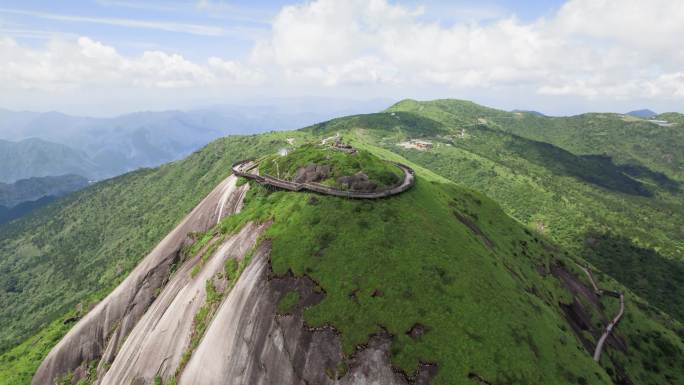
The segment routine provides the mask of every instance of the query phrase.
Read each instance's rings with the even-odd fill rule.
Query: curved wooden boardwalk
[[[624,314],[625,307],[624,304],[624,293],[600,289],[597,285],[590,271],[586,268],[580,265],[578,265],[585,273],[588,277],[592,285],[597,296],[601,296],[604,294],[620,299],[620,308],[617,314],[605,328],[596,346],[593,356],[594,361],[599,362],[605,342],[614,328],[618,323]]]
[[[380,199],[399,194],[409,189],[415,185],[415,172],[408,166],[398,163],[393,163],[404,172],[404,179],[401,184],[381,191],[371,192],[346,191],[311,182],[305,183],[300,183],[283,180],[267,175],[259,175],[251,172],[259,165],[251,160],[245,160],[236,163],[232,166],[232,170],[235,175],[251,179],[261,184],[296,192],[306,190],[322,194],[348,198],[353,199]]]

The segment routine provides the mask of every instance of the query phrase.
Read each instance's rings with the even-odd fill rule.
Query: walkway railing
[[[250,172],[259,165],[251,160],[245,160],[236,163],[232,166],[232,170],[235,175],[255,180],[257,183],[295,192],[306,190],[322,194],[355,199],[380,199],[399,194],[409,189],[415,185],[415,174],[414,170],[407,166],[400,163],[393,163],[404,172],[404,180],[399,185],[379,191],[369,192],[350,191],[337,189],[317,183],[308,182],[304,183],[293,182],[280,179],[267,175],[259,175]]]

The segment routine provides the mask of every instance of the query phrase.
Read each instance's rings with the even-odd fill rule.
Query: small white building
[[[404,148],[411,149],[424,150],[422,151],[428,150],[433,148],[433,143],[428,141],[423,140],[411,139],[411,140],[404,142],[398,143],[397,145]]]

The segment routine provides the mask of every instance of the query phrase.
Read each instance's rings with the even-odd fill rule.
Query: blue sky
[[[638,0],[459,1],[409,0],[221,1],[217,0],[171,1],[102,0],[84,1],[5,1],[0,6],[0,77],[7,85],[0,93],[0,107],[102,114],[145,109],[180,108],[206,103],[235,102],[272,97],[324,96],[356,99],[373,98],[422,98],[453,97],[473,100],[503,108],[535,108],[559,114],[596,110],[619,110],[645,106],[661,110],[676,109],[684,97],[684,54],[673,36],[684,34],[684,15],[675,2],[660,0],[646,3]]]
[[[124,54],[137,54],[144,50],[155,49],[178,52],[190,58],[199,59],[216,53],[217,47],[225,49],[227,54],[236,55],[244,54],[251,46],[255,36],[270,29],[270,22],[280,7],[276,1],[245,8],[234,4],[208,9],[195,2],[161,2],[113,1],[104,0],[100,1],[5,1],[0,12],[5,32],[30,45],[40,45],[44,39],[56,34],[91,37],[96,40],[114,44]],[[137,22],[150,24],[150,26],[131,26],[127,22]],[[33,37],[30,31],[46,32]],[[18,30],[13,34],[12,29]]]
[[[267,36],[271,29],[271,22],[282,8],[294,2],[283,0],[259,1],[165,1],[107,0],[80,1],[68,0],[52,1],[20,0],[2,1],[0,9],[1,32],[31,46],[39,46],[48,38],[61,34],[68,36],[85,36],[114,45],[124,54],[138,54],[145,50],[154,49],[180,53],[197,61],[216,54],[219,48],[224,55],[241,56],[248,54],[257,38]],[[413,1],[396,1],[411,8],[425,7],[426,13],[421,19],[448,24],[460,21],[486,21],[514,14],[523,20],[531,20],[552,14],[564,2],[559,0],[535,1],[516,1],[512,0],[492,1]],[[135,22],[152,24],[149,26],[130,26]]]

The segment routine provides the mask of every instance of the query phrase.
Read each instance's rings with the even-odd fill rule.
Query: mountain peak
[[[625,114],[627,115],[644,119],[649,119],[654,117],[658,115],[657,113],[649,109],[638,109],[640,110],[636,110],[628,112]]]

